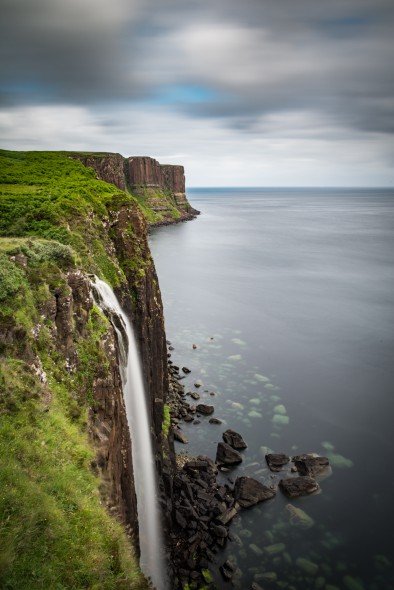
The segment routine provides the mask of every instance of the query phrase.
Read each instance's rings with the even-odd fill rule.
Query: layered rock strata
[[[135,196],[142,206],[154,212],[155,216],[149,219],[149,225],[154,226],[168,224],[193,219],[199,212],[190,205],[186,196],[184,167],[179,165],[163,165],[153,158],[144,156],[136,156],[125,158],[119,154],[108,153],[88,154],[77,153],[72,155],[81,161],[85,166],[93,168],[96,172],[98,179],[113,184],[123,191],[129,190]]]

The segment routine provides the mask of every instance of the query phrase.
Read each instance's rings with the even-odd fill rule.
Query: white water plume
[[[132,326],[122,309],[114,293],[108,284],[96,277],[93,286],[98,294],[100,300],[98,304],[110,317],[117,336],[119,348],[119,360],[127,418],[132,441],[132,454],[138,513],[140,550],[141,550],[140,566],[145,575],[151,578],[154,587],[158,590],[165,590],[167,587],[164,563],[163,538],[157,500],[158,495],[152,446],[149,415],[148,414],[141,364]],[[120,322],[123,329],[116,325]]]

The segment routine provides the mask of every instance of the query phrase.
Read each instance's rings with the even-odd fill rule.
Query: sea
[[[233,520],[230,528],[232,539],[218,555],[213,570],[217,588],[313,590],[394,590],[394,582],[394,216],[394,189],[343,189],[201,188],[188,190],[189,202],[202,213],[191,222],[151,229],[150,244],[159,279],[163,299],[167,337],[172,344],[172,362],[192,370],[183,380],[186,390],[199,392],[202,402],[215,405],[214,416],[223,421],[220,425],[209,424],[209,417],[200,417],[200,424],[181,423],[189,444],[176,443],[176,451],[193,457],[203,453],[215,460],[217,444],[228,427],[240,433],[248,444],[241,464],[218,475],[230,487],[238,476],[247,475],[276,488],[279,479],[290,476],[292,462],[280,473],[270,473],[264,456],[270,452],[296,455],[313,452],[328,458],[332,468],[319,479],[320,493],[289,500],[279,489],[275,498],[242,512]],[[234,566],[233,587],[222,579],[218,569],[227,558]]]

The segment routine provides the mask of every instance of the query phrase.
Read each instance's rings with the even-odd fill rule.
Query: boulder
[[[236,464],[242,462],[242,457],[239,452],[226,443],[219,442],[217,447],[216,462],[219,464],[229,465]]]
[[[246,508],[253,506],[258,503],[269,499],[275,496],[275,492],[260,482],[250,477],[243,476],[238,478],[235,483],[234,490],[234,496],[236,501],[241,507]]]
[[[208,415],[212,414],[214,411],[214,406],[206,404],[198,404],[196,407],[196,411],[201,414]]]
[[[270,453],[271,454],[266,454],[265,456],[269,469],[274,472],[279,472],[282,468],[285,465],[290,461],[290,457],[287,455],[282,453],[278,454]]]
[[[182,367],[182,371],[186,374],[188,374],[192,371],[190,369],[186,367]]]
[[[329,462],[328,458],[309,454],[302,455],[296,456],[292,459],[298,472],[302,475],[314,477],[325,470],[329,466]]]
[[[217,424],[222,424],[222,420],[221,420],[217,418],[211,418],[209,421],[210,424],[214,424],[219,425]]]
[[[178,429],[174,429],[174,439],[184,444],[186,444],[189,442],[186,436],[182,431]]]
[[[232,448],[237,449],[242,449],[247,448],[247,445],[240,434],[230,429],[227,429],[222,435],[224,442],[231,446]]]
[[[280,480],[279,485],[285,494],[290,497],[293,498],[304,495],[310,494],[319,490],[320,486],[316,482],[315,480],[310,477],[307,476],[297,477]]]

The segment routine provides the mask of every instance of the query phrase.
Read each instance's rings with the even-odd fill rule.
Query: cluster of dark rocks
[[[167,341],[168,346],[169,384],[169,393],[168,402],[170,406],[171,425],[173,429],[174,439],[184,444],[188,444],[188,440],[185,434],[181,429],[180,425],[182,421],[199,425],[201,416],[211,416],[214,412],[214,406],[210,404],[200,402],[201,395],[196,391],[185,391],[182,381],[187,374],[191,373],[191,370],[187,367],[180,368],[171,361],[171,353],[174,349],[170,342]],[[222,420],[212,417],[208,420],[210,424],[221,424]],[[197,390],[201,387],[201,383],[197,381],[193,384]],[[211,396],[215,396],[214,392],[206,392]],[[192,402],[187,401],[190,397]]]
[[[218,442],[215,461],[205,455],[179,463],[173,483],[172,526],[171,541],[172,545],[172,562],[176,577],[176,589],[210,587],[212,576],[209,571],[209,564],[218,562],[217,555],[233,537],[229,525],[239,512],[274,497],[279,487],[290,499],[318,491],[320,486],[313,477],[324,472],[329,466],[328,458],[307,454],[291,457],[283,453],[272,453],[265,456],[268,467],[274,473],[286,472],[286,476],[278,482],[271,479],[269,487],[251,477],[244,476],[233,479],[229,478],[226,483],[220,483],[217,479],[218,470],[227,471],[243,461],[242,452],[248,445],[239,433],[229,429],[222,434],[223,441]],[[198,392],[186,392],[182,383],[183,377],[191,372],[188,368],[175,366],[170,359],[173,348],[169,342],[169,372],[170,378],[169,397],[171,424],[174,439],[186,444],[188,440],[180,426],[182,421],[200,424],[200,416],[210,416],[214,411],[214,406],[199,402],[200,396]],[[230,582],[235,574],[234,564],[227,560],[218,566],[224,580]],[[209,422],[220,424],[221,420],[212,417]],[[187,402],[187,396],[191,397],[194,403]],[[195,382],[195,389],[199,388],[202,384]]]
[[[247,476],[237,477],[233,486],[230,480],[224,484],[217,481],[218,468],[237,463],[228,452],[228,447],[240,455],[235,447],[241,450],[247,446],[241,435],[232,430],[227,430],[223,435],[223,442],[218,443],[216,462],[206,456],[200,456],[186,462],[174,478],[173,515],[174,525],[172,535],[174,569],[177,573],[177,588],[182,589],[194,584],[195,588],[209,586],[210,575],[208,571],[209,563],[217,562],[217,555],[233,537],[229,527],[232,521],[242,509],[250,508],[275,496],[278,486],[288,496],[293,498],[319,491],[319,484],[312,478],[323,473],[329,466],[328,458],[307,454],[291,457],[282,453],[266,455],[266,462],[271,471],[280,472],[291,462],[294,475],[280,480],[278,485],[267,486],[255,479]],[[232,563],[227,560],[218,567],[225,581],[230,581],[236,572]]]
[[[176,474],[174,481],[173,518],[175,525],[173,532],[173,559],[178,578],[177,587],[184,588],[188,584],[194,584],[196,588],[206,585],[209,580],[209,575],[206,571],[210,562],[216,562],[216,555],[232,537],[229,526],[234,517],[242,510],[274,497],[274,491],[251,477],[237,477],[234,486],[217,482],[218,465],[206,456],[199,456],[185,463],[181,471]],[[223,578],[228,581],[233,577],[234,569],[230,562],[226,561],[220,567]]]
[[[294,476],[285,478],[279,481],[279,486],[285,494],[291,498],[295,498],[303,495],[307,495],[319,491],[320,487],[314,478],[328,471],[329,467],[329,462],[328,458],[313,454],[308,454],[298,455],[291,458],[287,455],[283,453],[267,454],[266,459],[269,469],[274,472],[281,472],[290,462],[294,463],[291,471],[295,473],[299,473],[298,477]]]

